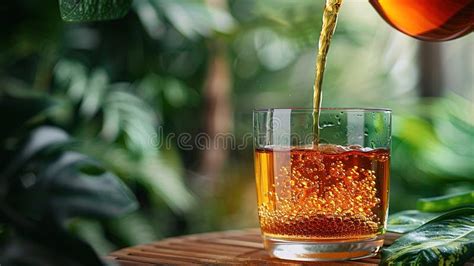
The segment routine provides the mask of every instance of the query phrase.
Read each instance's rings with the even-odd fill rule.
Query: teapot
[[[427,41],[445,41],[454,39],[470,33],[474,28],[474,0],[368,0],[385,21],[400,31],[406,34],[419,39]]]

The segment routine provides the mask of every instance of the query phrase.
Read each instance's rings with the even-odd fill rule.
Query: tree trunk
[[[231,91],[231,71],[227,54],[227,48],[225,43],[221,40],[216,39],[211,41],[209,48],[210,57],[204,89],[205,113],[205,131],[208,135],[209,145],[209,149],[203,151],[199,172],[209,182],[211,191],[216,186],[217,180],[228,157],[228,150],[224,149],[223,144],[217,141],[217,137],[221,134],[226,134],[232,132],[233,119],[231,101],[230,97]],[[227,4],[225,0],[208,0],[207,4],[215,8],[225,9]]]

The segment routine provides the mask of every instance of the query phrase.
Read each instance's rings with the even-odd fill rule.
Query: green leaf
[[[125,138],[125,144],[128,149],[134,153],[142,155],[156,152],[156,148],[152,145],[151,140],[156,134],[155,128],[157,121],[155,113],[151,107],[141,99],[121,88],[129,84],[122,84],[121,86],[116,84],[110,90],[106,96],[102,107],[104,115],[101,136],[110,142],[115,141],[123,134]]]
[[[48,162],[46,167],[37,174],[38,182],[29,192],[35,195],[36,200],[34,207],[43,206],[47,209],[54,209],[53,214],[58,221],[65,221],[71,217],[113,218],[131,212],[137,208],[137,204],[133,195],[123,183],[113,174],[102,169],[97,163],[78,153],[70,152],[66,152],[57,158]]]
[[[439,212],[446,211],[450,209],[456,208],[468,205],[474,205],[474,191],[469,191],[469,192],[447,195],[438,197],[426,198],[419,199],[417,202],[417,209],[421,211],[428,212]]]
[[[86,68],[81,64],[75,61],[65,60],[63,59],[57,63],[54,69],[54,77],[60,88],[67,88],[67,92],[69,97],[76,103],[81,101],[85,94],[87,90],[87,84],[88,80]]]
[[[107,238],[104,229],[99,221],[95,221],[82,219],[74,219],[70,227],[72,228],[73,232],[79,236],[82,239],[88,242],[94,249],[97,253],[104,256],[108,254],[117,248]]]
[[[80,108],[81,112],[86,119],[90,119],[96,114],[100,107],[109,82],[108,76],[105,70],[99,69],[93,71],[91,75],[87,84],[87,91],[84,95]]]
[[[142,0],[140,1],[134,1],[133,7],[144,28],[147,32],[150,37],[154,39],[159,39],[163,33],[162,29],[163,25],[163,21],[160,17],[159,13],[155,6],[151,4],[150,0]]]
[[[114,237],[121,239],[124,243],[128,243],[130,245],[137,245],[152,242],[152,241],[163,237],[155,232],[153,221],[150,216],[145,215],[145,212],[135,212],[118,219],[115,219],[108,224],[109,227],[114,234]],[[161,230],[164,228],[160,228]]]
[[[64,223],[69,218],[79,216],[98,218],[110,218],[119,216],[134,210],[137,206],[134,196],[122,182],[114,175],[103,168],[95,161],[79,153],[64,151],[69,138],[66,133],[59,129],[52,127],[41,127],[33,132],[24,146],[20,148],[14,164],[16,169],[21,167],[22,171],[7,171],[8,174],[17,177],[15,180],[19,185],[16,190],[9,192],[11,201],[16,207],[37,220],[53,218],[60,223]]]
[[[132,0],[59,0],[59,4],[61,16],[63,20],[71,22],[78,22],[95,21],[117,19],[125,16],[128,12],[131,6]]]
[[[43,155],[52,149],[72,143],[67,134],[60,129],[54,127],[44,126],[32,131],[27,139],[22,141],[22,143],[14,145],[14,148],[12,152],[3,151],[2,157],[7,155],[5,159],[0,162],[0,198],[4,198],[15,185],[21,182],[25,186],[31,184],[32,180],[35,180],[35,175],[32,173],[23,171],[28,167],[28,162],[32,161],[42,153]]]
[[[415,230],[403,236],[394,242],[390,247],[384,248],[382,255],[382,265],[461,265],[474,256],[474,208],[464,208],[455,210],[434,219]]]
[[[399,233],[406,233],[415,229],[419,227],[429,221],[443,214],[429,213],[422,212],[415,210],[407,210],[390,215],[387,222],[387,230],[392,232]]]
[[[126,82],[109,84],[109,78],[105,70],[101,69],[96,69],[88,76],[86,69],[82,64],[75,61],[62,60],[58,63],[55,69],[55,78],[59,86],[62,90],[67,91],[68,97],[76,104],[80,114],[79,118],[89,122],[95,119],[102,119],[102,128],[100,134],[101,137],[108,142],[118,142],[123,141],[127,149],[136,155],[142,156],[149,153],[156,153],[156,148],[149,143],[156,134],[155,128],[158,123],[157,116],[153,109],[141,98],[134,95],[132,85]]]
[[[47,126],[43,126],[36,129],[31,132],[29,137],[22,146],[24,147],[18,152],[16,154],[11,161],[10,160],[7,168],[2,172],[2,176],[8,176],[13,177],[18,169],[24,168],[26,163],[31,160],[41,152],[47,149],[52,148],[58,145],[63,145],[67,143],[70,139],[66,132],[60,129],[53,127]]]
[[[132,155],[129,150],[113,144],[106,144],[102,142],[91,142],[81,146],[81,150],[88,154],[92,154],[94,157],[99,158],[109,169],[113,169],[119,176],[133,184],[138,183],[142,185],[148,190],[150,198],[154,204],[159,204],[164,201],[173,211],[180,213],[187,211],[195,204],[196,200],[185,184],[183,178],[183,167],[179,159],[178,155],[171,150],[167,151],[157,151],[157,154],[150,154],[141,158]],[[162,152],[168,152],[162,155]]]
[[[193,195],[189,191],[183,183],[181,175],[176,171],[176,167],[171,166],[170,159],[163,156],[148,156],[138,164],[139,171],[138,181],[145,185],[152,193],[152,196],[158,200],[158,197],[164,200],[170,208],[177,212],[180,212],[188,210],[195,204]]]

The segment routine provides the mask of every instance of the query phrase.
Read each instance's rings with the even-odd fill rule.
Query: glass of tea
[[[254,111],[255,172],[258,198],[258,210],[260,225],[265,247],[272,256],[283,259],[307,261],[329,261],[362,258],[375,255],[383,244],[388,206],[391,130],[391,110],[381,109],[321,108],[319,115],[319,133],[313,130],[314,109],[267,109]]]

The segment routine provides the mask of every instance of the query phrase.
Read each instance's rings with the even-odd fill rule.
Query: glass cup
[[[284,259],[307,261],[330,261],[363,258],[375,255],[383,244],[388,208],[391,130],[391,111],[386,109],[324,108],[320,111],[319,126],[319,144],[313,144],[313,109],[267,109],[254,111],[254,128],[255,170],[258,199],[258,211],[261,230],[266,250],[273,256]]]

